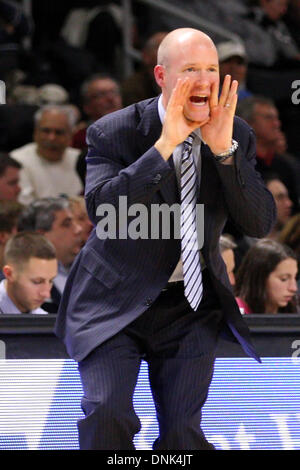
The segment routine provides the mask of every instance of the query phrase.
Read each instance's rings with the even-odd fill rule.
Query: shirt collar
[[[20,314],[21,312],[20,311],[12,301],[8,295],[7,293],[6,286],[6,279],[3,279],[0,284],[0,290],[1,306],[1,310],[5,313],[16,314]]]
[[[58,274],[65,275],[66,277],[69,273],[71,266],[71,265],[68,267],[64,266],[59,260],[58,265]]]
[[[6,279],[3,279],[0,283],[0,309],[3,313],[12,314],[22,314],[22,313],[13,302],[9,296],[8,297],[6,286]],[[33,310],[27,313],[36,314],[45,314],[49,313],[45,311],[42,308],[38,307],[38,308]]]

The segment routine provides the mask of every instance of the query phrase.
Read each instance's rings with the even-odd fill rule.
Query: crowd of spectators
[[[86,127],[101,117],[138,101],[152,97],[159,93],[153,74],[158,46],[169,30],[195,24],[134,1],[131,33],[133,45],[140,53],[141,61],[135,59],[133,73],[126,77],[123,71],[122,26],[122,1],[68,1],[64,2],[32,1],[31,16],[25,12],[21,1],[0,0],[0,79],[6,84],[6,103],[0,105],[0,261],[1,265],[0,308],[14,304],[13,312],[56,313],[61,294],[72,262],[85,243],[93,227],[88,217],[84,202],[86,141]],[[210,0],[185,0],[183,10],[209,23],[202,29],[212,37],[217,45],[220,63],[220,83],[227,73],[239,81],[237,115],[249,123],[257,137],[257,169],[273,196],[277,207],[277,221],[271,233],[262,241],[243,235],[229,221],[220,240],[220,250],[232,285],[243,313],[257,313],[300,312],[296,301],[299,295],[296,281],[300,259],[300,140],[299,135],[300,107],[292,101],[292,83],[300,79],[300,0]],[[275,302],[270,285],[279,291],[282,284],[284,300]],[[183,8],[182,0],[165,0],[172,7]],[[229,32],[226,37],[211,24]],[[31,282],[41,286],[41,290],[30,286]],[[24,253],[19,262],[15,253]],[[24,306],[20,300],[19,289],[24,298]]]

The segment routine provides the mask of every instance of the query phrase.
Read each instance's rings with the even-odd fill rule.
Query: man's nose
[[[45,299],[50,298],[51,294],[52,284],[44,284],[41,288],[40,293],[40,297],[43,297]]]
[[[289,197],[287,196],[285,200],[285,204],[287,208],[288,207],[291,208],[293,204],[293,203]]]
[[[83,230],[81,225],[76,222],[74,222],[73,225],[73,230],[75,235],[79,235],[81,234]]]
[[[274,117],[273,120],[273,124],[274,128],[278,129],[276,130],[281,129],[281,119],[280,121],[279,117]]]
[[[49,130],[47,134],[46,133],[46,138],[51,141],[56,139],[57,135],[55,130]]]
[[[211,81],[210,76],[211,78],[211,73],[205,70],[197,70],[193,75],[192,79],[193,79],[196,84],[203,86],[209,86]]]

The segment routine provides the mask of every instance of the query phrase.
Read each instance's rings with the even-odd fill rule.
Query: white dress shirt
[[[36,143],[29,143],[20,148],[14,150],[9,154],[23,166],[20,172],[20,181],[21,191],[19,195],[19,202],[25,205],[29,204],[34,200],[38,198],[51,197],[58,197],[63,194],[71,197],[81,194],[83,187],[82,183],[76,171],[76,165],[80,150],[69,147],[66,149],[61,160],[56,162],[51,162],[39,156],[37,152],[37,147]]]

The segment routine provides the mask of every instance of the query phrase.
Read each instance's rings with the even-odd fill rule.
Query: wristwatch
[[[213,156],[215,156],[215,160],[219,162],[222,162],[231,157],[236,151],[238,147],[238,143],[236,140],[232,139],[232,144],[230,148],[226,151],[216,155]]]

